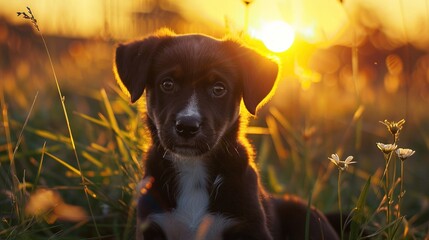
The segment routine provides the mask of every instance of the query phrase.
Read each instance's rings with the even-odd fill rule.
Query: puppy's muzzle
[[[183,116],[177,118],[175,126],[175,130],[177,134],[178,135],[183,138],[188,139],[189,139],[195,136],[200,132],[201,126],[201,121],[198,117],[192,116]]]

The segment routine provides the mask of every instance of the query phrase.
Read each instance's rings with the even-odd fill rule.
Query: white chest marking
[[[176,212],[186,219],[187,222],[192,230],[196,230],[207,210],[209,202],[209,196],[207,190],[207,176],[205,166],[198,160],[187,160],[183,161],[177,161],[176,164],[178,172],[178,183],[179,183]]]
[[[193,239],[205,239],[214,240],[221,239],[223,231],[236,222],[232,219],[228,218],[218,213],[213,214],[207,212],[209,204],[209,194],[207,188],[207,171],[203,162],[199,159],[177,159],[173,160],[178,173],[177,179],[178,183],[177,202],[176,209],[169,213],[155,214],[148,217],[162,228],[168,239],[182,240]],[[219,186],[218,179],[215,184],[218,189]]]

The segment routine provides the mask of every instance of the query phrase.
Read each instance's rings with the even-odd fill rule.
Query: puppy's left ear
[[[262,105],[268,97],[273,89],[277,78],[278,70],[278,64],[274,61],[260,54],[253,50],[233,41],[227,41],[225,42],[234,55],[231,58],[238,62],[242,79],[243,99],[244,103],[247,109],[252,115],[256,114],[259,105]]]
[[[143,93],[149,77],[149,73],[152,62],[160,45],[168,39],[170,39],[169,35],[159,36],[154,35],[142,40],[124,44],[119,44],[116,50],[115,63],[114,69],[117,79],[121,86],[125,87],[128,91],[130,95],[132,104],[139,99]]]

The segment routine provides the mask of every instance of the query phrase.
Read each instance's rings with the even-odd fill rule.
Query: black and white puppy
[[[265,192],[261,184],[254,162],[251,148],[240,130],[243,126],[240,116],[241,100],[250,114],[255,114],[258,107],[270,93],[275,85],[278,69],[277,64],[235,41],[229,40],[219,40],[203,35],[176,35],[165,31],[141,40],[119,45],[116,51],[115,70],[119,83],[129,92],[132,102],[137,101],[146,90],[146,122],[152,138],[152,144],[147,154],[145,168],[144,188],[138,202],[137,215],[137,239],[256,239],[304,239],[307,206],[297,198],[289,196],[274,198]],[[337,235],[325,217],[312,207],[310,211],[309,239],[338,239]]]

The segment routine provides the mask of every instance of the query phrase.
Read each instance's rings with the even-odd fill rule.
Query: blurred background
[[[393,143],[393,138],[380,121],[393,121],[406,120],[397,145],[417,151],[406,163],[405,173],[406,197],[406,214],[423,237],[428,230],[427,218],[429,203],[429,113],[429,0],[227,0],[209,1],[187,0],[176,1],[170,0],[65,0],[11,1],[1,0],[0,5],[0,91],[3,113],[0,125],[0,161],[2,168],[3,188],[8,189],[11,181],[6,169],[10,162],[10,147],[15,145],[30,110],[31,115],[23,133],[24,137],[16,157],[18,179],[44,179],[41,185],[48,188],[66,186],[61,193],[66,202],[76,201],[83,196],[69,191],[74,184],[79,187],[79,178],[69,183],[49,171],[70,172],[58,163],[44,163],[42,173],[38,172],[43,144],[47,142],[49,150],[75,166],[76,162],[70,152],[69,142],[61,138],[67,135],[67,128],[46,51],[40,35],[29,20],[17,16],[17,11],[26,11],[29,6],[46,41],[65,98],[82,161],[95,160],[97,168],[90,164],[82,166],[97,177],[102,190],[115,182],[103,180],[103,161],[118,155],[105,156],[117,145],[111,132],[97,129],[83,115],[102,119],[108,110],[105,100],[109,98],[119,126],[125,130],[138,128],[138,123],[129,122],[130,116],[138,116],[136,106],[129,107],[127,99],[118,90],[112,71],[114,50],[117,43],[143,37],[165,26],[178,33],[202,33],[218,37],[228,35],[240,38],[247,44],[279,60],[281,67],[276,93],[268,104],[261,108],[258,118],[252,119],[248,134],[257,149],[265,183],[274,193],[292,192],[307,198],[311,191],[316,205],[327,211],[336,210],[336,174],[327,158],[334,152],[344,157],[352,154],[356,162],[345,184],[344,204],[352,209],[367,177],[374,174],[379,177],[381,168],[385,162],[375,143]],[[113,205],[125,196],[123,189],[111,194],[112,202],[95,203],[96,212],[102,213],[105,205]],[[89,156],[83,153],[95,144],[111,150]],[[127,199],[132,199],[132,186],[128,186]],[[0,203],[7,204],[8,200],[3,200],[6,189],[0,197]],[[141,171],[131,177],[138,182]],[[136,158],[141,157],[141,151],[136,151]],[[4,211],[1,218],[9,219]],[[6,137],[8,130],[12,136]]]

